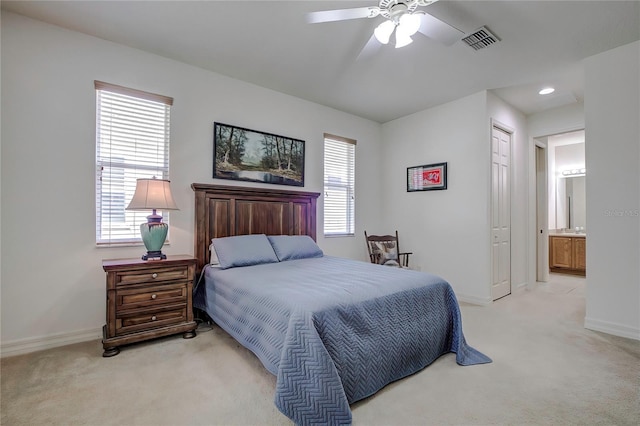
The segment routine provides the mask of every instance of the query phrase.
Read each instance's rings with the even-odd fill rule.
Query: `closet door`
[[[510,173],[511,143],[511,134],[501,128],[494,125],[492,129],[491,147],[492,151],[492,159],[491,218],[492,269],[492,299],[496,300],[511,293],[510,268]]]

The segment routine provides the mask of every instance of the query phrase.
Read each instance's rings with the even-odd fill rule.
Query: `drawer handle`
[[[153,273],[152,276],[153,279],[157,278],[158,274],[157,273]]]
[[[156,294],[152,294],[151,297],[151,299],[156,299],[157,297],[157,295]]]
[[[151,320],[154,321],[158,318],[154,315],[154,316],[151,317]]]

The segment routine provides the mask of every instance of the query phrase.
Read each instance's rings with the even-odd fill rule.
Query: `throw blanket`
[[[492,362],[489,358],[466,344],[463,334],[459,307],[453,290],[447,282],[437,276],[420,272],[325,256],[321,258],[296,260],[222,270],[210,267],[206,271],[206,284],[198,286],[193,305],[207,312],[214,321],[243,345],[255,353],[267,369],[277,377],[275,405],[297,424],[351,424],[351,415],[349,404],[372,395],[389,383],[419,371],[447,352],[455,352],[458,365],[465,365]]]

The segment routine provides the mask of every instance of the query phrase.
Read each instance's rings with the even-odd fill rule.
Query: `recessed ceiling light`
[[[555,90],[555,89],[551,87],[547,87],[540,90],[539,93],[541,95],[545,95],[553,93]]]

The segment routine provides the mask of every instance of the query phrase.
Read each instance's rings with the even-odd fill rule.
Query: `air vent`
[[[499,38],[489,31],[487,27],[482,27],[471,34],[463,38],[462,40],[475,50],[480,50],[500,41]]]

